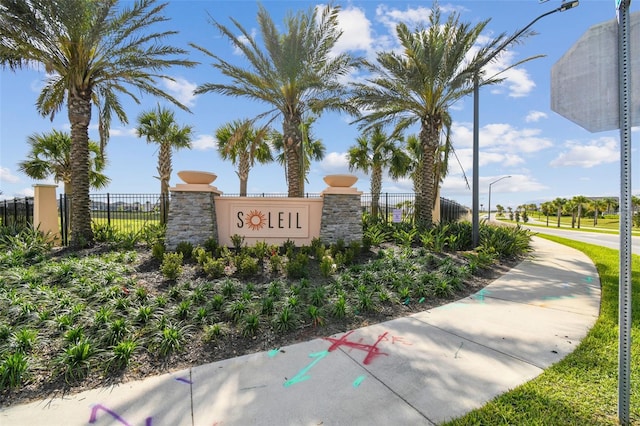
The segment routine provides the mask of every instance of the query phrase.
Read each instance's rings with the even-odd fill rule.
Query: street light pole
[[[491,218],[491,195],[492,185],[497,182],[503,179],[510,178],[513,176],[509,175],[508,176],[504,176],[494,181],[489,184],[488,203],[488,217],[487,221],[489,222]]]
[[[539,20],[551,14],[564,11],[579,6],[579,0],[564,1],[562,5],[537,17],[494,50],[484,60],[478,64],[474,74],[474,85],[473,92],[474,96],[473,131],[473,174],[472,178],[473,182],[472,205],[472,243],[474,248],[478,245],[479,241],[479,74],[482,68],[496,56],[501,51],[509,45]]]

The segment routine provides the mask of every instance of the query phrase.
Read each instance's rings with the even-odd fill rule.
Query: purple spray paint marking
[[[91,415],[90,416],[89,423],[91,424],[96,423],[98,410],[102,410],[113,417],[117,421],[123,425],[128,426],[133,426],[128,422],[114,411],[106,407],[101,404],[97,404],[92,407]],[[145,426],[152,426],[152,417],[148,417],[145,421]]]

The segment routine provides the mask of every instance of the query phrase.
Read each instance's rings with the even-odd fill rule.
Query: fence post
[[[110,195],[111,194],[107,193],[107,226],[110,226]]]
[[[389,207],[388,192],[386,192],[385,195],[385,223],[388,223],[389,213]]]

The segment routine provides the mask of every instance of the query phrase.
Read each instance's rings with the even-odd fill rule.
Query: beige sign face
[[[309,234],[309,205],[285,205],[281,206],[249,205],[244,203],[242,204],[232,204],[230,207],[231,219],[230,224],[230,235],[236,234],[251,238],[263,238],[287,236],[294,238],[306,238]]]

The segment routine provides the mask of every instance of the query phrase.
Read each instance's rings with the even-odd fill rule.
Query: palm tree
[[[71,180],[72,171],[70,158],[71,146],[71,138],[68,133],[56,130],[49,133],[35,134],[30,135],[27,140],[31,148],[26,161],[19,162],[19,170],[34,179],[42,180],[52,176],[56,182],[62,182],[64,186],[64,193],[70,197],[73,191]],[[90,156],[89,161],[89,185],[95,189],[106,188],[111,179],[102,172],[106,165],[105,157],[101,156],[99,143],[88,141],[88,148]]]
[[[602,200],[606,203],[606,212],[607,214],[611,214],[612,210],[614,211],[618,208],[619,204],[617,199],[614,197],[607,197]]]
[[[501,35],[471,54],[489,20],[483,21],[473,27],[459,22],[459,13],[452,13],[446,21],[442,22],[438,2],[433,3],[428,28],[418,28],[412,32],[403,22],[397,25],[396,30],[403,52],[378,52],[377,63],[363,62],[365,66],[374,76],[366,81],[354,84],[354,95],[352,99],[355,106],[369,112],[356,120],[365,131],[376,124],[395,125],[394,133],[399,134],[416,123],[420,126],[419,137],[423,158],[414,181],[416,192],[416,217],[419,225],[430,227],[433,221],[432,215],[442,174],[439,153],[445,157],[451,145],[450,136],[451,125],[450,106],[473,91],[473,78],[487,58],[494,54],[492,50],[501,44],[506,36]],[[483,85],[496,83],[502,80],[495,76],[482,80]],[[444,139],[440,140],[444,130]]]
[[[97,108],[101,147],[106,144],[113,113],[122,123],[127,123],[127,117],[117,95],[124,94],[131,96],[134,101],[139,102],[138,98],[127,86],[132,86],[142,92],[162,97],[185,109],[182,104],[159,88],[158,79],[170,77],[161,72],[172,65],[192,66],[196,63],[175,56],[187,54],[185,50],[164,44],[163,39],[177,32],[168,30],[149,31],[154,24],[162,25],[168,19],[161,14],[166,4],[157,5],[154,0],[140,0],[124,8],[115,1],[61,0],[36,1],[25,0],[0,0],[0,61],[3,67],[15,70],[40,64],[47,73],[47,81],[36,102],[38,113],[52,117],[66,104],[71,130],[71,151],[72,219],[71,245],[75,247],[93,243],[91,224],[89,190],[89,147],[88,128],[91,122],[92,105]]]
[[[389,175],[392,179],[396,180],[407,173],[411,161],[407,154],[395,144],[403,140],[401,138],[390,136],[385,133],[380,125],[374,127],[371,132],[360,136],[356,139],[357,144],[348,150],[347,155],[350,170],[358,169],[368,174],[371,169],[370,191],[372,196],[371,207],[371,212],[373,217],[377,217],[379,212],[379,198],[382,186],[382,179],[383,169],[388,169]]]
[[[563,206],[567,203],[567,199],[559,197],[552,201],[552,203],[555,209],[557,209],[557,227],[559,228],[560,226],[561,214],[562,214]]]
[[[541,204],[541,209],[542,213],[546,216],[546,226],[550,225],[549,224],[549,216],[552,211],[553,211],[554,207],[554,203],[550,201],[548,201]]]
[[[582,212],[584,207],[589,203],[589,199],[584,196],[574,196],[571,200],[577,204],[577,228],[580,229],[581,223]]]
[[[342,33],[338,26],[338,7],[329,6],[313,8],[306,13],[288,14],[284,22],[284,32],[280,32],[264,7],[259,4],[258,21],[264,47],[259,46],[253,36],[236,20],[232,19],[235,29],[231,29],[213,20],[213,25],[239,50],[248,62],[248,69],[230,63],[204,48],[196,45],[191,45],[215,59],[214,67],[231,79],[231,83],[208,83],[200,85],[196,90],[196,94],[212,92],[226,95],[246,97],[267,104],[270,108],[260,116],[269,116],[269,122],[277,118],[281,118],[288,190],[289,197],[301,197],[304,193],[301,162],[304,156],[302,125],[304,116],[308,113],[319,115],[326,110],[356,112],[345,100],[347,92],[340,80],[353,69],[356,63],[354,59],[346,53],[337,54],[332,50]]]
[[[578,208],[578,204],[572,199],[568,199],[570,200],[567,200],[563,207],[566,214],[570,214],[571,216],[571,227],[575,229],[576,217],[576,212]]]
[[[311,163],[314,161],[320,161],[325,157],[326,148],[321,139],[316,139],[312,132],[312,125],[315,121],[315,117],[309,116],[303,120],[300,126],[301,134],[301,152],[299,166],[300,170],[299,174],[300,178],[299,187],[302,195],[304,195],[305,182],[307,182],[307,176],[311,169]],[[272,145],[276,153],[276,161],[284,167],[286,177],[288,167],[286,158],[286,149],[282,133],[276,131],[272,131],[270,136]]]
[[[593,199],[591,203],[591,205],[594,210],[594,225],[595,227],[598,223],[598,218],[600,214],[604,212],[607,207],[607,203],[604,200],[600,199]]]
[[[136,129],[139,137],[145,136],[148,143],[155,143],[159,145],[158,162],[157,171],[161,186],[161,194],[160,211],[161,223],[165,223],[166,219],[167,204],[169,195],[169,182],[172,172],[172,149],[191,148],[191,142],[192,126],[186,126],[181,127],[176,123],[174,113],[166,108],[158,106],[156,110],[152,110],[141,113],[138,118],[138,126]]]
[[[263,164],[273,161],[272,155],[268,141],[269,133],[267,128],[256,129],[251,120],[243,119],[245,120],[237,120],[219,127],[215,133],[217,141],[217,148],[221,157],[226,160],[230,159],[233,164],[238,166],[236,173],[240,181],[240,196],[247,196],[247,184],[250,170],[254,165],[256,161]]]

